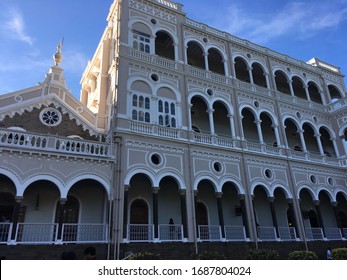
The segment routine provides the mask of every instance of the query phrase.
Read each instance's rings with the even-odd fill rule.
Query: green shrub
[[[317,260],[318,258],[318,257],[315,252],[311,251],[293,251],[288,254],[288,259],[291,260]]]
[[[332,250],[332,256],[334,260],[347,260],[347,248],[337,248]]]
[[[198,254],[194,254],[193,257],[194,259],[199,260],[226,260],[227,258],[222,253],[215,251],[203,251]]]
[[[161,259],[160,254],[158,254],[147,252],[138,252],[140,253],[135,253],[128,257],[128,260],[159,260]]]
[[[253,249],[249,250],[247,258],[249,260],[277,260],[279,257],[279,255],[277,251],[276,250],[264,249]]]

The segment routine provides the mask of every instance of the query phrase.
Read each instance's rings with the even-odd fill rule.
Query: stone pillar
[[[262,144],[264,144],[262,133],[261,124],[262,121],[261,120],[257,120],[255,121],[257,128],[258,135],[259,139],[259,142]]]
[[[323,221],[320,207],[320,202],[321,201],[317,200],[315,201],[314,202],[316,211],[319,225],[320,228],[322,228],[323,234],[325,237],[325,233]]]
[[[252,67],[248,67],[247,69],[249,73],[250,81],[251,84],[254,84],[253,74],[252,71]]]
[[[235,125],[234,120],[234,116],[232,115],[228,115],[228,116],[230,123],[231,131],[231,135],[232,139],[235,139],[236,138]],[[347,155],[347,152],[346,153]]]
[[[218,192],[220,193],[216,193],[217,201],[218,211],[219,223],[221,228],[222,238],[225,238],[224,220],[223,212],[222,197],[222,193]]]
[[[67,198],[61,198],[59,202],[57,203],[59,203],[58,207],[59,207],[58,227],[58,233],[57,238],[58,240],[62,240],[63,238],[63,232],[64,214],[64,207],[67,200]]]
[[[325,156],[321,140],[320,136],[322,135],[318,134],[315,134],[314,137],[316,138],[318,147],[320,152],[321,157],[322,156]]]
[[[187,228],[187,213],[186,196],[186,190],[184,189],[182,190],[180,190],[181,214],[181,219],[183,227],[183,237],[186,238],[188,237]]]
[[[15,203],[14,208],[12,221],[13,225],[11,237],[11,240],[14,240],[16,236],[17,229],[19,216],[20,211],[21,203],[23,199],[22,195],[21,197],[17,196],[15,198]]]
[[[268,198],[269,202],[271,211],[271,213],[273,224],[275,228],[276,232],[276,236],[279,237],[278,225],[277,220],[275,208],[274,203],[274,197],[270,197]]]
[[[127,238],[127,234],[128,216],[128,193],[130,186],[128,185],[126,186],[124,186],[124,196],[123,201],[124,199],[123,214],[123,237],[124,239]]]
[[[245,227],[246,236],[249,238],[251,237],[250,230],[249,225],[248,227],[247,212],[245,200],[245,195],[239,195],[241,211],[242,215],[242,219],[244,227]]]
[[[292,80],[288,81],[289,86],[291,95],[292,96],[294,97],[295,96],[293,88],[292,81],[290,81]]]
[[[277,147],[281,147],[281,140],[279,134],[279,130],[278,125],[272,125],[272,127],[274,130],[276,140],[277,144]]]
[[[307,149],[304,137],[303,133],[304,135],[304,130],[298,130],[299,136],[300,136],[300,140],[302,145],[303,152],[307,153]]]
[[[214,135],[215,134],[214,121],[213,117],[214,109],[211,109],[207,110],[207,112],[209,116],[210,127],[210,131],[211,135]]]
[[[288,199],[287,202],[288,200],[288,205],[290,214],[293,220],[294,220],[294,224],[292,225],[295,229],[297,235],[298,234],[300,233],[299,228],[299,224],[296,218],[294,210],[293,199]],[[289,224],[288,226],[290,226]]]
[[[338,214],[337,203],[338,202],[333,202],[332,205],[333,208],[334,214],[338,228],[342,229],[342,225]]]
[[[158,194],[159,188],[154,188],[152,189],[153,197],[153,215],[154,233],[154,238],[158,238]]]
[[[204,56],[205,68],[206,71],[209,71],[208,54],[209,55],[208,53],[204,53],[203,56]]]

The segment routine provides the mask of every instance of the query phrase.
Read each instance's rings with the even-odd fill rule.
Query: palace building
[[[181,4],[167,0],[115,0],[110,9],[105,30],[96,49],[81,78],[80,100],[76,100],[68,88],[63,73],[63,49],[60,43],[53,57],[54,61],[43,81],[35,86],[0,96],[0,214],[3,220],[0,226],[0,251],[9,258],[36,258],[34,251],[38,250],[48,258],[55,258],[54,250],[77,249],[92,243],[98,248],[99,258],[122,259],[127,254],[141,250],[164,252],[167,246],[195,252],[204,247],[215,248],[287,247],[320,251],[319,246],[345,246],[347,238],[347,96],[344,77],[339,68],[317,58],[303,62],[188,18]]]

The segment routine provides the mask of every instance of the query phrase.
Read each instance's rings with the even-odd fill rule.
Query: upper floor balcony
[[[55,154],[61,154],[79,156],[88,157],[107,158],[112,156],[112,152],[110,148],[109,144],[105,143],[59,136],[26,132],[4,129],[0,129],[0,148],[4,148],[12,150],[18,150],[30,152],[43,152]]]

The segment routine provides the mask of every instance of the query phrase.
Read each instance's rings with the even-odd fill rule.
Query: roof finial
[[[55,66],[59,66],[63,58],[62,54],[61,53],[61,52],[63,45],[64,38],[62,38],[59,42],[57,47],[57,51],[56,52],[53,56],[55,64]]]

